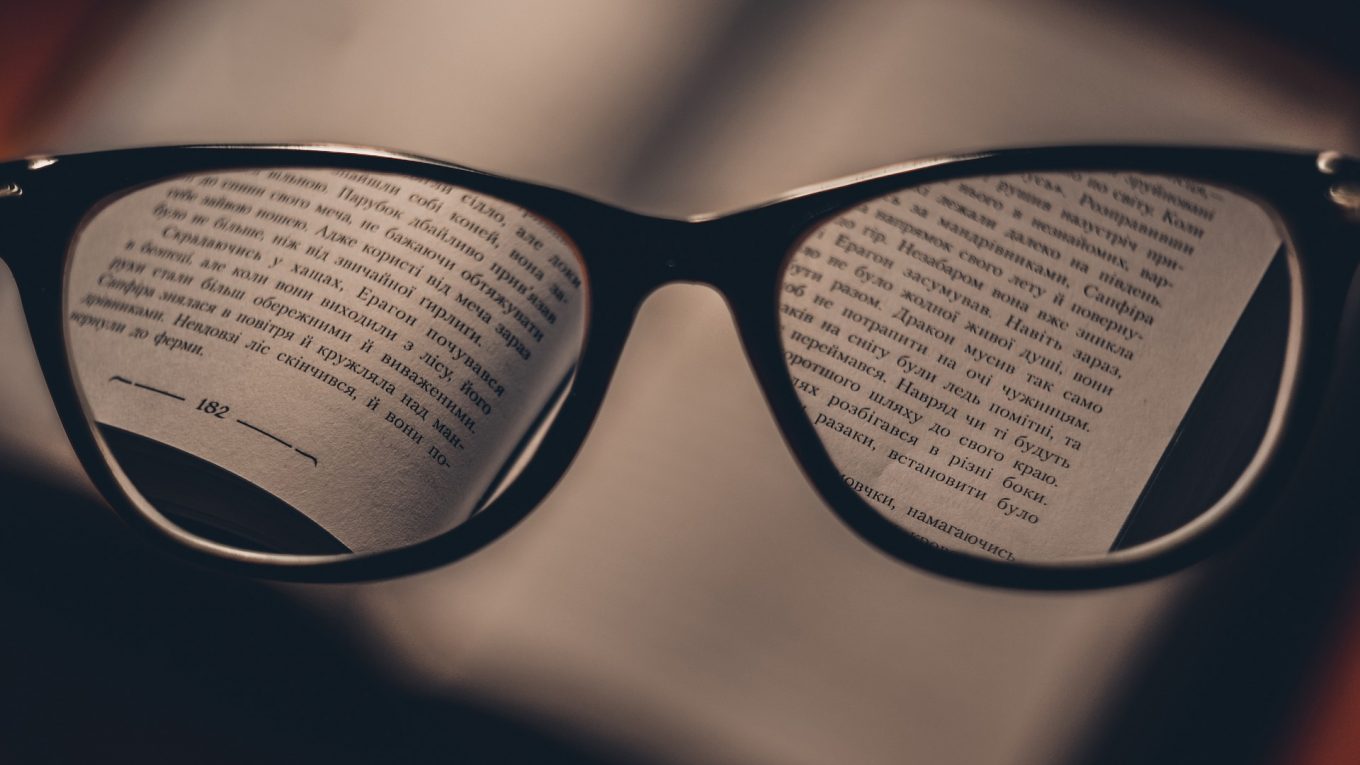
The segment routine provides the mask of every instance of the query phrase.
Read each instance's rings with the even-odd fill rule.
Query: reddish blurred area
[[[42,2],[3,0],[0,4],[0,157],[24,151],[41,132],[42,126],[60,105],[68,91],[79,83],[81,73],[94,62],[123,21],[130,18],[143,4],[136,2],[102,3],[97,0],[46,0]]]
[[[1284,747],[1281,765],[1328,765],[1360,762],[1360,582],[1352,582],[1350,604],[1332,643],[1324,648],[1327,658],[1320,662],[1321,668],[1295,712],[1298,727],[1288,738],[1293,740]]]

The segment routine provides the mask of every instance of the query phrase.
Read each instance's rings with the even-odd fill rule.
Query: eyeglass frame
[[[1160,146],[1093,146],[1011,149],[956,155],[898,165],[811,187],[738,212],[670,219],[636,213],[559,189],[408,154],[333,145],[208,145],[140,148],[21,160],[0,164],[0,227],[11,233],[12,248],[0,253],[16,280],[37,356],[67,435],[92,481],[117,514],[162,550],[216,570],[282,580],[340,582],[388,578],[455,562],[500,537],[537,507],[566,472],[595,419],[639,307],[651,292],[674,281],[710,285],[722,295],[734,317],[746,355],[794,460],[831,510],[862,540],[893,558],[943,576],[980,584],[1039,590],[1085,589],[1125,584],[1160,576],[1200,560],[1239,535],[1269,506],[1296,464],[1326,397],[1342,332],[1343,319],[1358,319],[1346,300],[1360,252],[1360,161],[1331,152]],[[192,174],[278,167],[352,170],[398,174],[449,184],[518,205],[554,225],[574,247],[587,289],[586,326],[571,386],[537,449],[514,481],[471,518],[431,539],[384,552],[313,556],[248,551],[204,539],[179,527],[133,490],[88,412],[67,349],[64,288],[71,244],[89,214],[105,201],[144,186]],[[1187,178],[1244,195],[1273,212],[1285,235],[1290,274],[1291,318],[1284,369],[1266,436],[1247,469],[1216,505],[1185,527],[1156,540],[1102,556],[1054,562],[999,561],[931,546],[887,518],[846,485],[804,411],[784,359],[779,322],[779,294],[785,265],[809,230],[858,204],[920,184],[1011,172],[1134,172]]]

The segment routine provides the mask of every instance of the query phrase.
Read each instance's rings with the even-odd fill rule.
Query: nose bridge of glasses
[[[647,291],[675,282],[689,282],[718,286],[723,279],[723,258],[724,240],[721,230],[721,220],[684,220],[652,218],[638,220],[636,245],[643,263]]]

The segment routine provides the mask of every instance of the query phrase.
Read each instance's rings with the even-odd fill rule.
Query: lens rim
[[[115,511],[160,548],[201,565],[276,579],[307,581],[355,581],[389,577],[450,562],[476,551],[511,528],[543,498],[562,473],[587,429],[621,346],[626,327],[609,320],[628,313],[629,292],[604,293],[593,273],[584,255],[585,248],[614,249],[590,225],[631,215],[567,193],[420,158],[380,151],[322,146],[272,147],[166,147],[63,157],[24,180],[28,198],[38,198],[77,186],[78,194],[63,193],[62,204],[35,210],[27,249],[46,254],[14,263],[39,358],[71,441],[88,473]],[[66,285],[72,247],[81,222],[108,203],[137,189],[186,175],[252,169],[264,167],[333,168],[414,176],[456,186],[524,208],[555,226],[576,254],[582,277],[583,320],[580,353],[571,386],[554,420],[546,426],[539,448],[514,481],[467,521],[431,539],[391,550],[323,555],[302,555],[246,550],[206,539],[183,529],[143,497],[117,462],[92,417],[78,380],[69,344]],[[595,322],[615,323],[616,329],[594,327]],[[58,288],[30,289],[44,283]]]
[[[302,168],[296,165],[270,165],[213,172],[194,172],[147,182],[122,190],[99,201],[80,219],[69,240],[61,289],[63,314],[68,315],[74,307],[71,281],[82,241],[90,224],[125,199],[146,190],[207,175],[227,176],[233,173],[272,170],[344,170],[348,168],[320,166]],[[179,523],[157,507],[157,502],[149,499],[129,476],[118,459],[108,456],[124,492],[135,502],[155,515],[157,520],[170,524],[183,542],[206,543],[218,555],[228,551],[268,556],[275,562],[289,557],[289,553],[265,552],[236,546],[200,535]],[[582,275],[581,304],[572,308],[582,312],[580,329],[574,338],[561,338],[575,343],[578,360],[589,332],[590,288],[585,277],[585,264],[579,253],[579,246],[558,226],[540,217],[540,222],[563,238],[563,257],[573,257]],[[81,382],[79,355],[72,344],[73,336],[68,326],[65,338],[73,377],[80,395],[81,405],[92,423],[98,422]],[[305,553],[296,556],[323,563],[330,563],[337,559],[365,553],[344,552],[335,554]],[[524,437],[545,432],[551,420],[532,422]],[[94,427],[95,435],[106,456],[112,454],[107,437],[99,427]],[[235,466],[216,464],[218,468],[248,483],[253,483]],[[483,193],[480,198],[523,210],[520,205]],[[576,377],[574,363],[568,372],[565,383],[569,391]],[[552,404],[563,396],[558,388],[547,408],[555,413],[560,408]],[[319,520],[298,510],[301,515],[324,530],[330,532]],[[422,180],[420,176],[383,173],[386,177]],[[388,552],[405,549],[417,543],[409,543],[382,549]],[[521,461],[512,457],[511,463],[526,464],[533,458],[531,453]],[[465,187],[451,186],[453,193],[472,192]],[[458,526],[461,522],[426,538],[437,537]],[[502,480],[497,478],[487,490],[503,486]],[[491,507],[489,503],[473,514]]]
[[[1235,157],[1193,154],[1183,150],[1146,149],[1122,147],[1107,155],[1108,149],[1059,149],[1017,150],[962,158],[944,165],[924,165],[907,176],[887,176],[897,183],[865,185],[861,194],[841,199],[834,209],[820,209],[809,225],[790,238],[781,258],[764,321],[754,318],[742,325],[763,324],[762,334],[783,353],[783,338],[778,321],[784,273],[806,237],[856,205],[918,185],[980,176],[1033,172],[1132,172],[1188,178],[1230,191],[1256,203],[1271,216],[1284,241],[1289,284],[1290,307],[1284,357],[1274,403],[1262,441],[1240,475],[1218,501],[1192,522],[1160,538],[1106,554],[1082,556],[1053,561],[996,561],[962,551],[937,549],[898,526],[839,480],[840,473],[802,409],[785,362],[766,357],[757,362],[757,368],[774,366],[764,387],[772,407],[785,413],[778,418],[808,477],[838,516],[862,538],[894,557],[950,577],[984,584],[1036,589],[1073,589],[1124,584],[1159,576],[1185,566],[1227,543],[1254,516],[1262,512],[1278,488],[1281,470],[1272,469],[1297,457],[1299,424],[1308,420],[1300,392],[1319,383],[1306,373],[1305,350],[1318,351],[1308,336],[1311,274],[1305,264],[1314,244],[1298,237],[1296,199],[1284,199],[1260,182],[1265,177],[1225,171],[1223,161]],[[1301,175],[1312,169],[1298,161],[1287,172]],[[767,340],[748,341],[748,352],[755,353]]]
[[[1134,561],[1174,548],[1215,525],[1219,516],[1230,511],[1256,486],[1281,436],[1287,406],[1291,400],[1301,351],[1302,294],[1298,261],[1277,213],[1267,208],[1262,208],[1271,218],[1281,236],[1288,283],[1289,301],[1285,346],[1273,403],[1261,440],[1239,475],[1232,482],[1221,497],[1189,522],[1157,538],[1106,553],[1077,555],[1049,560],[1021,559],[1003,562],[1006,566],[1031,565],[1042,567],[1078,569],[1107,564],[1119,565],[1127,561]],[[779,305],[784,305],[782,277],[788,273],[788,266],[801,250],[809,238],[856,206],[851,206],[825,217],[795,241],[781,274]],[[819,453],[838,475],[842,472],[826,447],[826,440],[818,436]],[[886,518],[880,510],[856,495],[858,504]],[[952,548],[952,553],[980,557],[964,549]],[[1086,167],[1080,171],[1096,175],[1105,172]],[[968,180],[975,176],[962,176],[953,180]],[[781,334],[781,350],[788,349]],[[913,187],[905,186],[899,192],[908,192]],[[870,203],[882,197],[877,197],[863,202]]]

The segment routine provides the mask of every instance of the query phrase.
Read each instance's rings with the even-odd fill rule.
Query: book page
[[[1230,192],[1172,178],[1116,173],[1061,173],[972,178],[911,188],[848,211],[817,229],[795,252],[786,270],[780,316],[786,362],[808,416],[847,485],[892,521],[931,544],[1007,560],[1049,560],[1108,552],[1282,240],[1273,220],[1258,204]]]
[[[458,524],[472,513],[567,383],[581,348],[585,317],[582,273],[570,244],[551,226],[522,208],[468,190],[417,178],[355,171],[281,168],[195,175],[156,183],[110,202],[88,220],[74,242],[66,285],[66,316],[76,375],[95,420],[195,455],[250,482],[304,514],[353,551],[381,550],[425,540]]]

